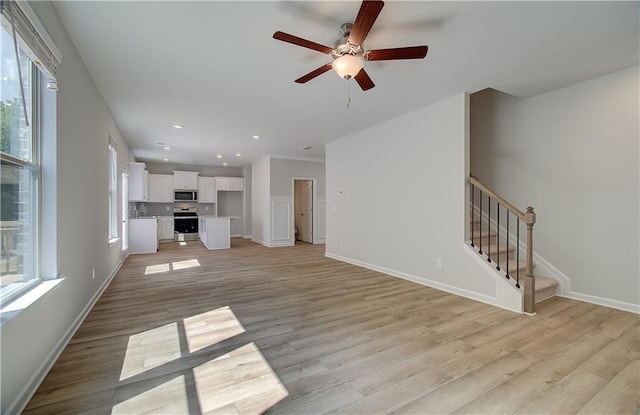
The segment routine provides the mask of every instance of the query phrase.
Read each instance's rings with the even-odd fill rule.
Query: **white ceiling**
[[[265,155],[324,159],[324,143],[462,92],[473,92],[490,87],[521,97],[530,97],[639,63],[639,2],[475,2],[388,1],[365,42],[365,50],[426,44],[430,48],[425,60],[366,62],[365,68],[377,87],[365,92],[330,71],[302,86],[293,80],[332,60],[325,54],[271,39],[277,29],[331,47],[339,39],[339,24],[353,21],[361,3],[357,1],[330,2],[162,1],[55,1],[55,5],[91,75],[138,161],[161,161],[166,157],[171,163],[216,166],[228,161],[229,166],[244,166]],[[182,131],[171,128],[174,123],[184,124]],[[169,152],[157,145],[159,141],[171,147]],[[345,106],[350,87],[351,107]],[[260,141],[250,138],[255,134],[261,135]]]

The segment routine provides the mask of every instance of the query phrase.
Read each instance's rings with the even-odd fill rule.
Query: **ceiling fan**
[[[337,43],[335,49],[330,47],[279,31],[274,33],[273,38],[279,40],[321,52],[325,54],[331,54],[333,62],[326,64],[295,80],[296,83],[305,83],[330,70],[334,69],[339,76],[346,79],[354,78],[364,92],[376,86],[364,69],[364,61],[372,61],[410,59],[422,59],[427,55],[428,46],[418,46],[371,50],[364,50],[363,44],[365,39],[376,20],[384,5],[384,1],[374,1],[364,0],[353,24],[345,23],[340,28],[342,38]]]

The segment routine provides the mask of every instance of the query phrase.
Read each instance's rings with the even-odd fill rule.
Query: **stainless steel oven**
[[[197,212],[197,208],[190,207],[192,208],[174,208],[174,233],[176,241],[198,240],[198,227],[199,226]]]

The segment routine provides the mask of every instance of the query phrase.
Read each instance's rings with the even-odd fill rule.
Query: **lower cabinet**
[[[160,216],[158,226],[159,227],[158,234],[158,240],[162,242],[170,242],[174,240],[174,216]]]
[[[157,235],[158,219],[154,217],[155,218],[147,218],[129,219],[129,253],[132,254],[155,253],[158,249],[158,242]]]
[[[216,217],[206,216],[204,217],[200,216],[200,238],[206,248],[211,250],[222,249],[230,249],[230,217]]]

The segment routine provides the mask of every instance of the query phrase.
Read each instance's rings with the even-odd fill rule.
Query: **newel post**
[[[533,275],[533,227],[536,221],[536,215],[533,207],[527,207],[524,220],[527,230],[527,234],[526,236],[527,240],[526,247],[527,251],[526,260],[526,274],[523,282],[524,284],[524,311],[527,313],[535,313],[535,279]]]

